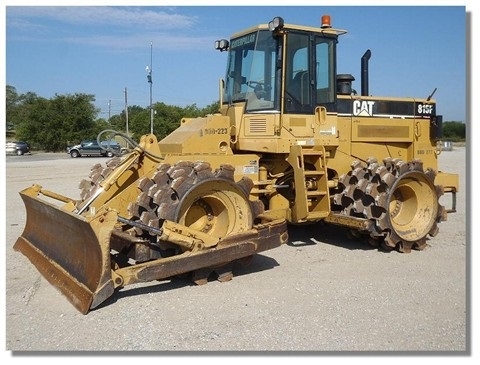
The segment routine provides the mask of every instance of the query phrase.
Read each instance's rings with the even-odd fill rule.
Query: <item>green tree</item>
[[[7,130],[14,134],[16,139],[26,140],[30,143],[33,149],[40,149],[48,151],[63,151],[67,145],[78,143],[82,140],[96,138],[100,132],[107,129],[126,133],[126,115],[125,111],[110,117],[109,121],[98,117],[99,110],[94,107],[94,96],[89,94],[57,95],[50,99],[39,97],[34,93],[18,94],[14,86],[6,85],[6,116]],[[162,102],[158,102],[153,105],[154,112],[153,125],[154,132],[160,141],[179,127],[182,118],[191,118],[200,117],[218,112],[219,106],[218,102],[214,102],[204,108],[199,108],[196,104],[188,105],[184,107],[169,105]],[[150,133],[150,109],[135,105],[128,107],[128,130],[131,137],[135,140],[139,140],[142,135]]]
[[[41,149],[47,151],[59,151],[64,150],[67,145],[88,138],[95,138],[98,130],[105,126],[100,126],[95,123],[95,118],[98,112],[94,105],[94,95],[80,94],[73,95],[56,95],[51,99],[42,98],[38,97],[24,104],[26,113],[18,124],[16,132],[17,138],[29,141],[35,149]]]
[[[191,109],[189,115],[185,115],[188,108],[193,109],[192,105],[191,107],[184,108],[177,106],[166,105],[165,103],[159,102],[154,105],[155,116],[154,119],[154,132],[159,140],[160,140],[167,136],[179,126],[182,118],[193,114]]]
[[[217,101],[208,105],[204,108],[201,111],[203,115],[212,114],[218,113],[220,108],[219,101]]]
[[[6,87],[6,108],[5,112],[6,116],[5,123],[6,121],[5,130],[8,136],[13,135],[15,128],[15,117],[18,111],[17,106],[19,99],[16,89],[12,86],[8,85]]]
[[[143,109],[138,111],[134,114],[129,116],[129,131],[131,138],[138,142],[138,141],[142,135],[149,133],[150,129],[150,115],[148,109]]]
[[[110,129],[120,132],[127,133],[127,119],[125,111],[123,111],[119,114],[113,115],[110,119]],[[129,134],[132,134],[132,126],[134,126],[138,114],[144,113],[146,109],[136,105],[128,107],[128,130]]]
[[[454,121],[443,122],[443,136],[445,139],[449,139],[453,141],[464,141],[466,137],[466,127],[465,123]]]
[[[205,115],[202,109],[199,109],[195,104],[184,107],[169,105],[162,102],[158,102],[153,105],[153,130],[158,139],[161,140],[180,126],[181,119],[185,117],[189,118],[201,116]],[[137,140],[143,135],[150,133],[151,127],[151,119],[150,108],[141,108],[137,106],[129,109],[129,131],[133,138]],[[116,115],[110,118],[113,127],[120,131],[125,131],[125,114],[123,111],[120,115]]]
[[[6,129],[7,132],[15,133],[14,132],[20,124],[28,118],[29,108],[37,99],[38,97],[35,93],[29,92],[25,94],[18,94],[15,87],[8,85],[6,87]]]
[[[154,121],[154,132],[159,140],[162,139],[171,133],[180,126],[182,118],[193,118],[202,117],[208,114],[218,113],[218,102],[214,103],[202,109],[198,108],[196,104],[188,105],[184,107],[174,106],[159,102],[154,105],[155,114]]]
[[[15,87],[8,85],[6,87],[6,120],[7,126],[6,130],[9,130],[8,125],[11,125],[13,127],[17,106],[18,106],[19,98],[18,94]]]

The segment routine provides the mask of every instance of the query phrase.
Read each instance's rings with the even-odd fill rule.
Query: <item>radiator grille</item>
[[[267,131],[267,124],[266,119],[250,119],[249,128],[249,132],[252,134],[265,134]]]

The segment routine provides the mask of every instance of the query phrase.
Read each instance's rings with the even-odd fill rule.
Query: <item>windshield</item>
[[[242,101],[246,101],[246,111],[250,112],[270,110],[275,111],[279,110],[278,93],[278,86],[279,76],[276,69],[278,41],[274,39],[271,32],[267,30],[261,30],[232,40],[230,45],[229,56],[224,94],[224,102],[231,103]]]

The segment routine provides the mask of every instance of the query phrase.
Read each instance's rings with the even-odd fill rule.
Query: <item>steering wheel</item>
[[[254,89],[259,87],[259,86],[263,88],[264,84],[264,82],[258,81],[249,81],[248,80],[247,85],[250,87]]]
[[[259,99],[265,98],[267,94],[266,93],[265,87],[265,83],[260,81],[248,81],[247,84],[249,87],[253,88],[256,95]]]

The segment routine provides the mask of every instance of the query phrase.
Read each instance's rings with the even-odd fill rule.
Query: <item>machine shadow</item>
[[[320,244],[325,244],[351,250],[365,250],[363,251],[377,250],[384,251],[369,244],[366,237],[362,237],[356,238],[352,236],[347,228],[322,222],[299,225],[293,225],[289,226],[289,239],[287,244],[288,246],[297,247],[308,246]]]
[[[302,225],[289,225],[289,238],[286,246],[294,248],[325,244],[349,250],[360,250],[367,251],[374,250],[385,252],[384,250],[371,246],[366,239],[358,238],[356,239],[351,236],[348,229],[343,227],[329,224],[322,222]],[[178,276],[152,283],[145,283],[145,286],[135,287],[129,287],[117,289],[114,294],[93,311],[109,306],[124,298],[144,295],[145,294],[159,293],[197,285],[186,275]],[[251,257],[247,264],[238,262],[234,262],[232,268],[233,278],[272,269],[280,264],[276,260],[263,254],[257,253]],[[213,274],[208,277],[208,282],[217,281],[217,276]]]
[[[127,287],[116,289],[113,295],[91,311],[95,311],[113,304],[119,300],[129,297],[141,296],[145,294],[160,293],[197,285],[190,278],[188,274],[186,274],[155,282],[149,282],[145,283],[145,286],[135,287]],[[237,261],[233,263],[232,270],[233,274],[233,278],[258,272],[271,269],[279,265],[277,261],[270,257],[258,253],[243,261],[243,263]],[[217,276],[213,273],[208,277],[208,282],[217,281]]]

